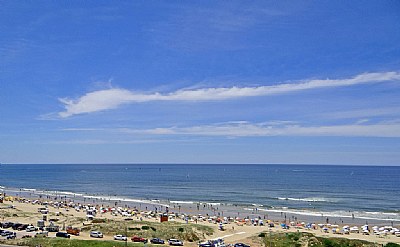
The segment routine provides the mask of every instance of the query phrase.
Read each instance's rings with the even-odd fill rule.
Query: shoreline
[[[178,217],[171,221],[184,225],[189,223],[202,225],[214,228],[214,234],[208,237],[211,239],[223,238],[227,243],[244,242],[253,246],[261,246],[253,238],[262,232],[269,234],[280,233],[290,233],[300,232],[311,233],[318,237],[341,238],[364,240],[373,243],[385,244],[391,242],[396,243],[400,243],[400,237],[388,234],[379,236],[372,233],[368,236],[361,233],[337,234],[332,233],[332,225],[328,227],[327,225],[320,222],[316,222],[313,228],[305,228],[304,225],[298,226],[289,224],[290,229],[283,229],[280,225],[280,220],[266,220],[265,223],[269,222],[273,222],[276,226],[271,228],[266,224],[263,226],[258,225],[256,226],[250,223],[255,217],[246,220],[242,218],[241,220],[229,219],[226,224],[224,231],[218,231],[219,225],[216,221],[217,217],[204,215],[204,220],[200,220],[201,218],[197,215],[191,215],[183,212],[181,213],[174,212]],[[14,208],[2,209],[7,211],[18,210],[19,214],[24,214],[28,215],[21,218],[11,217],[3,218],[3,222],[8,221],[27,223],[35,225],[37,220],[43,215],[37,210],[45,204],[49,211],[48,215],[54,216],[56,212],[62,212],[61,216],[56,216],[61,219],[58,223],[59,225],[63,222],[64,228],[67,223],[86,216],[85,210],[74,210],[74,207],[63,206],[63,202],[46,202],[44,198],[41,203],[32,201],[26,198],[24,199],[19,198],[19,200],[9,201],[5,201],[3,205],[14,206]],[[99,213],[99,220],[101,218],[118,222],[124,222],[126,218],[122,213],[112,214],[113,210],[103,213]],[[134,216],[144,224],[147,222],[159,222],[158,217],[151,217],[146,210],[138,210],[138,214]],[[83,209],[88,206],[100,209],[102,205],[88,204],[73,204],[78,205]],[[73,236],[74,239],[93,240],[85,233],[78,237]],[[185,246],[197,246],[197,242],[185,242]],[[108,235],[101,240],[112,240],[112,236]],[[329,229],[327,233],[320,224]],[[88,221],[88,226],[93,224]],[[128,209],[121,209],[121,212]],[[171,208],[170,214],[173,214]],[[72,225],[75,227],[80,225]]]
[[[49,199],[64,200],[82,203],[105,204],[115,206],[136,207],[143,210],[152,209],[170,208],[175,210],[193,214],[197,213],[206,214],[212,216],[249,217],[260,217],[264,219],[278,220],[282,221],[286,220],[287,222],[294,221],[322,222],[336,224],[355,224],[359,225],[368,224],[380,224],[391,225],[400,224],[400,213],[394,212],[378,212],[340,211],[312,211],[308,209],[297,209],[284,207],[280,208],[266,208],[262,205],[247,203],[249,204],[240,204],[213,202],[203,202],[176,200],[154,199],[146,199],[128,198],[116,195],[106,195],[77,193],[65,191],[50,191],[28,188],[8,188],[0,185],[0,191],[12,196],[21,197],[26,197],[32,199]]]

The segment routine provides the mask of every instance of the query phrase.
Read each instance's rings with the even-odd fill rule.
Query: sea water
[[[67,196],[83,196],[87,198],[100,198],[105,197],[133,202],[151,202],[168,205],[200,204],[232,206],[236,209],[261,212],[289,213],[299,215],[337,217],[356,217],[362,219],[372,219],[394,221],[400,221],[400,167],[392,166],[346,166],[324,165],[253,165],[249,164],[233,165],[169,164],[13,164],[2,164],[0,168],[0,190],[32,192],[39,191]]]

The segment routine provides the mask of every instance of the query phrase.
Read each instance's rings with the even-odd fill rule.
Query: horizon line
[[[264,166],[273,165],[277,165],[300,166],[356,166],[360,167],[364,166],[381,167],[400,167],[400,164],[384,164],[380,165],[374,164],[335,164],[325,163],[327,164],[315,163],[306,164],[302,163],[181,163],[183,162],[175,163],[170,162],[166,163],[148,162],[124,163],[115,162],[117,163],[110,162],[105,163],[0,163],[0,167],[3,165],[234,165],[260,165],[258,166],[266,165]]]

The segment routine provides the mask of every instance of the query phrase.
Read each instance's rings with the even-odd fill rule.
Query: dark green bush
[[[400,245],[395,243],[389,243],[384,246],[386,247],[400,247]]]

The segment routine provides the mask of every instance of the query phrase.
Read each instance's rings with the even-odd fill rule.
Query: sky
[[[232,163],[289,164],[389,165],[400,165],[400,1],[132,1],[8,1],[0,0],[0,163]]]

